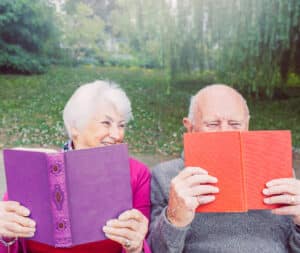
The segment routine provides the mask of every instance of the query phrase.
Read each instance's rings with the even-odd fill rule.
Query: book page
[[[245,194],[244,192],[245,188],[243,173],[241,167],[240,144],[240,139],[239,132],[232,132],[222,133],[200,133],[184,134],[184,141],[185,163],[186,166],[197,166],[207,170],[209,174],[218,178],[218,182],[215,186],[219,187],[220,191],[216,196],[216,200],[214,202],[204,205],[199,206],[197,210],[199,212],[242,212],[246,211]]]
[[[57,153],[58,151],[53,149],[41,148],[37,148],[21,147],[13,147],[15,148],[11,148],[15,150],[32,151],[36,152],[51,153]]]
[[[246,172],[248,209],[271,209],[277,207],[274,205],[267,205],[263,203],[263,198],[265,197],[262,193],[262,191],[265,187],[266,182],[278,178],[286,178],[293,177],[292,164],[291,135],[289,131],[249,131],[241,133],[241,139],[243,162],[243,166]]]

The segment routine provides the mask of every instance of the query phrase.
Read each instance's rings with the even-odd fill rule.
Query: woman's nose
[[[111,138],[113,138],[115,140],[119,140],[120,138],[120,133],[118,127],[114,125],[113,124],[110,128],[110,132],[109,133]]]

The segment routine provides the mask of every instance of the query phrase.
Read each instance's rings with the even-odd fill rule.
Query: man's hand
[[[294,217],[295,224],[300,225],[300,180],[293,178],[282,178],[280,179],[275,179],[270,181],[266,184],[266,188],[263,190],[263,194],[270,197],[265,198],[264,201],[267,204],[284,204],[284,206],[279,208],[273,209],[272,212],[279,215],[290,215]]]
[[[0,236],[5,237],[9,237],[13,238],[20,237],[33,237],[35,230],[35,222],[31,219],[27,217],[30,213],[28,209],[22,206],[18,202],[12,201],[0,201]]]
[[[207,171],[198,167],[187,167],[180,172],[177,176],[172,179],[170,188],[169,197],[169,201],[166,214],[169,221],[174,225],[180,227],[186,226],[191,223],[194,218],[195,214],[195,210],[199,205],[206,204],[215,200],[215,196],[210,194],[218,193],[219,189],[215,186],[211,185],[217,182],[217,178],[209,175]]]

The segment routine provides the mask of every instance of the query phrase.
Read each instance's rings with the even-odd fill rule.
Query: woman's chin
[[[108,146],[113,145],[116,143],[102,142],[99,144],[99,147]]]

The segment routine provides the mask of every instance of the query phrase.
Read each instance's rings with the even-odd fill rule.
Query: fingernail
[[[212,178],[212,183],[217,183],[217,178]]]
[[[109,226],[110,226],[114,223],[112,222],[114,221],[111,220],[107,221],[106,225]]]
[[[268,198],[264,198],[263,202],[264,200],[264,204],[265,202],[266,204],[270,203],[270,200]]]
[[[269,194],[269,190],[265,188],[264,190],[263,188],[263,194],[269,195],[267,194]]]
[[[22,213],[24,216],[29,216],[30,212],[30,210],[25,208],[23,208]]]
[[[215,199],[215,196],[211,195],[213,196],[209,196],[208,200],[209,198],[209,201],[211,201]]]

